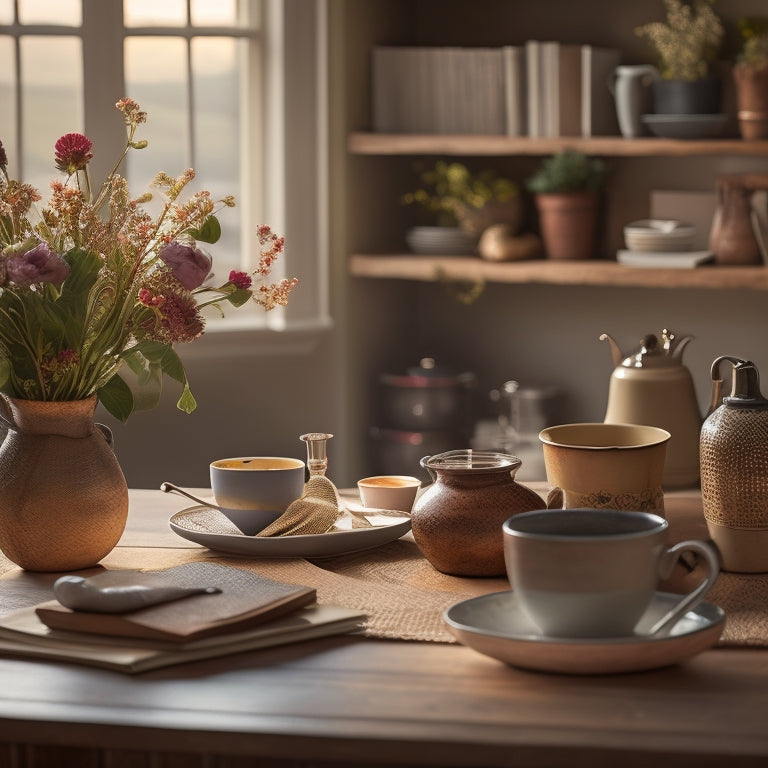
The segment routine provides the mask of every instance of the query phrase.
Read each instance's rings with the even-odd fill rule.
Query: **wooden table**
[[[134,677],[87,667],[0,659],[0,766],[11,768],[72,768],[296,766],[591,766],[655,767],[766,766],[768,758],[768,649],[713,649],[677,666],[638,674],[580,677],[540,674],[513,669],[459,645],[383,641],[343,636],[164,669]],[[134,548],[138,539],[152,533],[159,547],[195,547],[166,530],[168,515],[185,503],[154,491],[132,491],[129,527],[119,547]],[[678,503],[692,504],[691,494],[669,494],[668,515]]]

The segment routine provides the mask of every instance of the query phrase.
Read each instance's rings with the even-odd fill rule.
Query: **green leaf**
[[[252,295],[250,291],[243,289],[237,289],[225,297],[234,307],[238,307],[242,306],[252,299]]]
[[[210,215],[204,222],[200,229],[196,229],[190,230],[190,234],[195,240],[211,244],[217,243],[221,236],[221,227],[219,221],[214,215]]]
[[[123,423],[127,421],[134,409],[134,400],[132,392],[130,388],[127,384],[119,375],[115,374],[109,379],[105,385],[98,390],[98,396],[100,401],[107,411]]]
[[[177,403],[177,408],[189,414],[193,412],[197,407],[196,401],[188,385],[185,385],[183,392]]]
[[[0,359],[0,391],[8,393],[7,388],[11,378],[11,373],[12,371],[10,361],[4,357]]]

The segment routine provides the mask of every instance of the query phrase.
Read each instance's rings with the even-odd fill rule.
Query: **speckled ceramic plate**
[[[665,614],[680,597],[659,591],[637,627],[637,634],[626,637],[595,639],[552,638],[542,635],[520,608],[512,590],[469,599],[455,604],[445,611],[443,619],[459,641],[479,652],[514,666],[540,671],[574,674],[599,674],[643,671],[678,663],[716,644],[724,627],[725,615],[721,608],[703,601],[678,621],[668,636],[643,637],[642,632]]]
[[[409,531],[411,526],[411,518],[405,515],[396,517],[371,515],[373,527],[334,530],[324,534],[268,537],[245,536],[222,514],[216,510],[202,506],[195,506],[181,511],[173,515],[169,522],[171,529],[179,536],[219,552],[254,557],[277,558],[286,557],[323,558],[373,548],[394,541]]]

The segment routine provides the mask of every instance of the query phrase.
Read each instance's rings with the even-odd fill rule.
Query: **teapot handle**
[[[720,364],[724,361],[730,362],[734,367],[742,361],[738,358],[726,355],[716,358],[712,364],[711,368],[712,390],[711,400],[706,415],[707,417],[722,404],[722,389],[724,381],[720,374]]]

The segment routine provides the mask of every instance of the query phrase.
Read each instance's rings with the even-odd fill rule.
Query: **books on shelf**
[[[551,41],[528,40],[521,45],[509,45],[498,48],[377,46],[372,49],[372,123],[374,131],[387,133],[488,134],[537,137],[618,135],[619,131],[610,86],[612,74],[620,59],[619,50]]]

